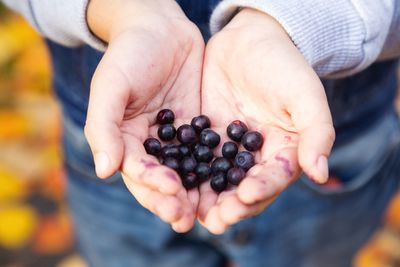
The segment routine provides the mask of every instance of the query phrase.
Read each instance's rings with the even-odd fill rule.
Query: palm
[[[124,141],[125,151],[122,171],[125,183],[130,190],[135,194],[138,184],[131,178],[136,175],[147,176],[142,178],[155,178],[153,189],[168,192],[169,180],[164,181],[162,176],[172,176],[171,171],[160,165],[155,168],[150,167],[149,162],[158,163],[146,155],[142,145],[145,139],[150,136],[156,137],[158,126],[155,122],[155,118],[158,111],[164,108],[168,108],[175,111],[177,117],[174,124],[179,125],[186,123],[199,112],[199,90],[192,90],[188,95],[186,88],[195,88],[199,86],[194,84],[194,79],[187,79],[183,74],[182,78],[193,84],[182,84],[184,88],[179,85],[173,84],[171,88],[165,92],[162,99],[150,100],[149,106],[144,108],[141,114],[131,119],[129,115],[123,122],[121,126],[122,137]],[[195,219],[198,204],[199,194],[198,189],[194,190],[186,191],[180,183],[180,187],[176,195],[185,214],[183,226],[176,226],[174,230],[181,231],[185,231],[191,228],[191,224]],[[138,167],[138,164],[133,164],[133,160],[146,168],[151,168],[151,170]],[[185,108],[182,103],[192,103]],[[166,214],[167,218],[172,214]],[[163,200],[158,198],[158,202]],[[136,169],[132,168],[136,165]]]
[[[229,139],[226,134],[226,126],[232,121],[238,119],[242,121],[252,130],[256,130],[262,133],[265,138],[264,144],[261,150],[253,153],[257,163],[247,174],[246,180],[238,187],[217,195],[211,188],[209,183],[202,184],[201,191],[199,213],[202,223],[213,232],[218,233],[224,231],[224,226],[243,218],[260,212],[265,207],[265,194],[267,190],[288,185],[299,174],[299,167],[297,160],[298,134],[286,117],[266,110],[264,106],[254,105],[260,100],[250,96],[248,88],[238,88],[233,84],[231,79],[226,72],[214,69],[211,75],[203,74],[208,78],[203,87],[202,112],[210,115],[213,126],[222,136],[221,144]],[[245,204],[238,196],[238,189],[245,195],[252,194]],[[277,179],[264,180],[259,179],[264,176],[273,177]],[[269,200],[270,202],[276,195],[271,190]],[[258,200],[264,202],[262,205],[257,205]]]

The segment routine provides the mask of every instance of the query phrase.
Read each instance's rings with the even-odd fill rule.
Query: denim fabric
[[[306,177],[302,177],[285,191],[280,196],[270,207],[259,216],[245,220],[233,226],[223,236],[214,236],[207,233],[205,229],[198,225],[188,234],[175,234],[168,226],[137,203],[124,186],[120,176],[116,175],[108,180],[100,180],[96,178],[92,163],[86,160],[91,158],[90,150],[85,140],[82,129],[67,118],[64,121],[64,140],[66,167],[69,179],[69,202],[77,233],[77,238],[80,250],[93,267],[126,267],[165,266],[178,267],[182,266],[204,267],[223,266],[227,259],[231,259],[240,266],[251,267],[265,266],[274,267],[349,267],[354,254],[380,224],[383,212],[389,200],[397,190],[400,179],[400,126],[398,116],[393,111],[387,113],[364,134],[352,142],[334,148],[329,164],[333,171],[344,168],[341,173],[350,172],[353,178],[338,189],[325,188],[310,182]]]
[[[290,187],[261,215],[244,221],[232,227],[223,236],[213,236],[198,225],[190,233],[182,235],[175,234],[168,226],[138,204],[125,187],[119,174],[105,181],[96,179],[92,155],[83,134],[91,78],[102,54],[86,46],[72,49],[63,47],[48,41],[53,61],[54,73],[54,88],[63,108],[64,120],[64,144],[65,162],[69,183],[68,197],[75,224],[80,250],[93,267],[189,266],[193,267],[202,266],[206,267],[223,266],[228,258],[242,266],[296,267],[348,267],[354,253],[376,228],[379,224],[382,213],[387,203],[398,187],[400,168],[400,132],[399,121],[393,109],[393,102],[396,89],[396,61],[376,63],[362,73],[346,79],[323,81],[325,86],[338,137],[329,164],[333,172],[343,178],[344,185],[339,189],[330,189],[316,185],[303,177]],[[206,38],[208,38],[207,22],[212,9],[219,1],[206,1],[180,0],[179,2],[189,17],[198,24]]]

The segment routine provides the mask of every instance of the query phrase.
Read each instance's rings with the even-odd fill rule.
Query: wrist
[[[141,27],[147,30],[152,30],[161,32],[167,28],[170,18],[186,18],[184,14],[174,0],[148,0],[144,1],[140,0],[91,0],[88,5],[87,12],[87,22],[90,29],[94,34],[105,42],[109,42],[116,36],[127,30],[137,27]]]
[[[250,8],[242,8],[232,19],[224,28],[229,30],[234,29],[242,29],[246,31],[250,28],[252,29],[249,32],[264,36],[280,36],[290,40],[289,36],[283,27],[272,17],[266,13]]]

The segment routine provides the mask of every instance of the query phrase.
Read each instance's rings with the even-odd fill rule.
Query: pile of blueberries
[[[163,109],[157,115],[157,122],[159,126],[157,134],[162,141],[170,143],[163,145],[157,138],[149,138],[145,140],[144,146],[147,153],[155,156],[159,159],[160,163],[173,169],[180,175],[184,187],[188,190],[195,188],[204,182],[210,180],[210,184],[213,190],[218,193],[224,191],[229,184],[238,186],[245,176],[247,171],[255,164],[254,156],[251,152],[259,150],[262,146],[264,141],[263,137],[259,132],[253,131],[248,131],[248,127],[243,122],[236,120],[230,123],[227,128],[227,134],[232,141],[225,142],[222,147],[222,153],[223,157],[214,157],[214,150],[219,144],[221,140],[220,135],[211,129],[211,123],[209,117],[202,115],[193,118],[190,124],[183,124],[177,130],[173,124],[175,117],[174,113],[169,109]],[[239,151],[238,143],[240,143],[247,151]],[[176,136],[180,144],[172,144]]]

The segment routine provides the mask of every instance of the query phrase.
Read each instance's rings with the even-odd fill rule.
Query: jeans
[[[210,234],[198,224],[188,234],[176,234],[160,219],[140,206],[125,187],[119,173],[106,181],[96,178],[91,153],[81,128],[76,125],[68,117],[64,117],[64,143],[66,168],[69,180],[68,194],[70,207],[76,228],[79,249],[92,267],[168,267],[201,267],[222,267],[230,260],[239,266],[252,267],[264,266],[273,267],[349,267],[355,253],[376,229],[380,225],[383,212],[390,199],[398,189],[400,172],[400,122],[393,108],[379,120],[352,140],[334,147],[329,163],[332,172],[348,177],[340,188],[330,188],[317,185],[306,178],[302,177],[281,194],[274,203],[258,216],[243,221],[231,227],[225,234],[218,236]]]

